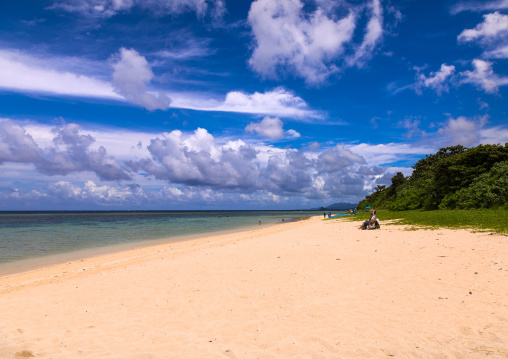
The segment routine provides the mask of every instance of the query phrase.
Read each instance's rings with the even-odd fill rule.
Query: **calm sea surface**
[[[77,212],[0,212],[0,274],[8,273],[77,258],[88,255],[103,253],[110,251],[164,241],[179,240],[202,234],[210,234],[259,227],[258,221],[261,220],[262,226],[271,225],[296,220],[303,217],[319,215],[321,212],[285,211],[163,211]]]

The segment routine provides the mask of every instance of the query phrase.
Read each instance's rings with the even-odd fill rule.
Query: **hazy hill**
[[[350,208],[354,208],[358,205],[356,204],[348,203],[344,203],[340,202],[342,203],[335,203],[330,205],[326,207],[314,208],[311,210],[321,210],[325,211],[334,210],[349,210]]]

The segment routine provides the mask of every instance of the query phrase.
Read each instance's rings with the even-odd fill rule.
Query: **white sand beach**
[[[508,241],[506,236],[447,229],[406,231],[404,227],[382,225],[381,230],[359,231],[359,224],[315,217],[308,220],[252,230],[148,247],[74,261],[0,278],[0,358],[358,358],[508,358]]]

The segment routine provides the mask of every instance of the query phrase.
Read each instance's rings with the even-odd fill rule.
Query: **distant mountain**
[[[314,208],[310,209],[313,210],[321,210],[325,211],[330,210],[348,210],[357,206],[357,204],[347,203],[335,203],[326,207]]]

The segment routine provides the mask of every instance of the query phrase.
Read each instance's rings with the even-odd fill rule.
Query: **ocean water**
[[[0,212],[0,275],[95,254],[105,253],[158,242],[182,240],[193,236],[236,231],[259,227],[258,221],[261,220],[261,226],[280,224],[310,216],[320,215],[320,212],[288,211],[128,211],[111,212],[107,211],[93,212],[71,211],[73,212]]]

